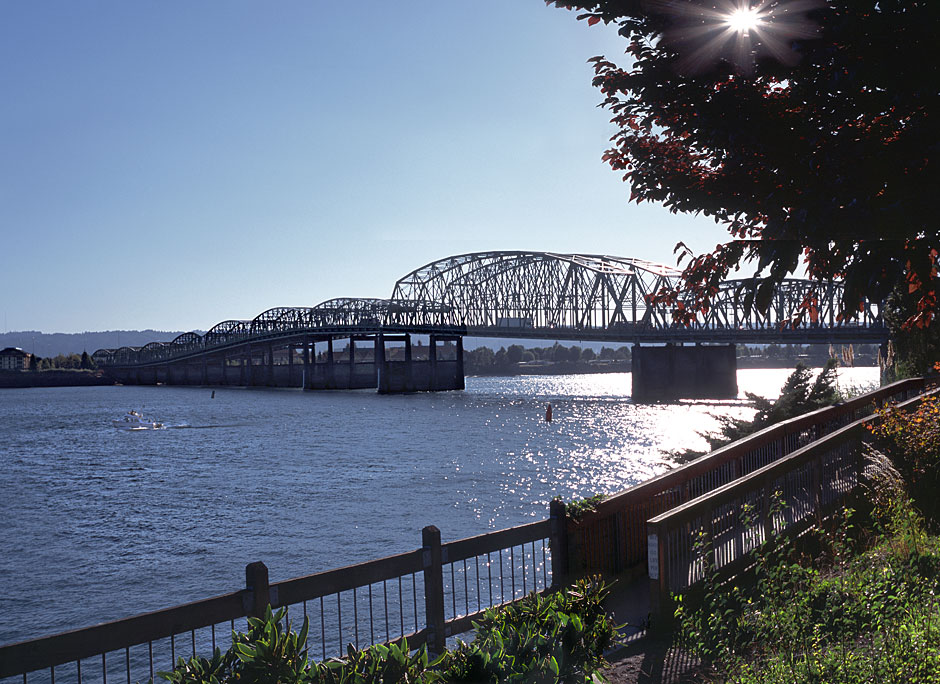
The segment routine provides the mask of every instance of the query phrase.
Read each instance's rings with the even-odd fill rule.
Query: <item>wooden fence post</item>
[[[434,525],[423,528],[422,533],[426,618],[429,650],[437,654],[443,653],[446,648],[442,562],[441,535],[440,530]]]
[[[270,605],[269,584],[269,577],[268,570],[263,562],[258,561],[248,564],[245,569],[246,579],[246,590],[251,593],[248,614],[254,617],[263,618],[267,607]]]
[[[670,617],[668,613],[670,602],[667,561],[665,548],[668,532],[662,524],[647,522],[647,573],[649,578],[650,594],[650,611],[651,627],[656,629],[665,628],[670,624]]]
[[[550,519],[551,523],[550,538],[552,581],[552,589],[560,589],[568,584],[568,549],[567,516],[565,503],[559,499],[553,499],[550,503]]]

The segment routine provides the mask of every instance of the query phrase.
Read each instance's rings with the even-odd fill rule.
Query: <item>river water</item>
[[[0,645],[240,589],[248,561],[263,560],[275,581],[419,548],[423,525],[438,525],[444,542],[547,517],[549,500],[558,495],[566,500],[621,490],[668,468],[668,451],[706,447],[699,433],[717,429],[717,415],[751,415],[745,401],[636,405],[630,399],[630,374],[468,378],[466,391],[380,396],[373,391],[323,392],[225,389],[171,387],[108,387],[2,390],[0,398]],[[739,370],[740,389],[775,397],[789,370]],[[127,432],[112,428],[111,420],[134,408],[167,425],[165,430]],[[849,387],[877,383],[877,368],[842,369],[840,382]],[[551,402],[554,421],[545,423],[545,407]]]

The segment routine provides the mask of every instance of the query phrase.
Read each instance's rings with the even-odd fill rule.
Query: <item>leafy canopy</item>
[[[585,11],[577,18],[619,25],[630,60],[624,68],[602,57],[594,57],[595,80],[618,129],[604,158],[630,184],[632,201],[658,201],[674,212],[702,213],[727,226],[732,239],[685,263],[683,291],[662,291],[656,299],[673,307],[675,319],[687,322],[708,308],[720,282],[739,266],[754,266],[745,304],[763,311],[769,306],[775,285],[805,262],[808,275],[820,284],[844,278],[843,318],[854,318],[866,298],[880,303],[896,288],[914,296],[906,325],[924,327],[937,313],[937,258],[940,240],[933,204],[940,182],[939,125],[930,117],[940,95],[940,74],[935,45],[940,22],[940,3],[935,0],[772,0],[760,3],[743,0],[585,0],[553,4]],[[815,319],[819,299],[808,294],[795,320]]]

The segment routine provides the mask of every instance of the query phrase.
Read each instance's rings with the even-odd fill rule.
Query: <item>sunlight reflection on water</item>
[[[699,433],[716,430],[719,416],[748,416],[754,411],[743,401],[637,405],[630,399],[630,374],[592,375],[467,378],[467,391],[380,396],[373,391],[331,392],[219,389],[212,400],[205,388],[153,387],[56,388],[0,391],[1,498],[0,577],[7,586],[30,586],[28,594],[0,595],[0,643],[126,616],[128,604],[144,611],[231,590],[242,579],[246,562],[262,559],[279,580],[417,548],[422,526],[436,524],[446,539],[456,539],[545,517],[551,497],[569,500],[619,491],[667,469],[670,451],[707,447]],[[133,407],[166,423],[196,428],[129,433],[111,428],[111,419]],[[739,389],[770,396],[778,392],[789,370],[740,370]],[[876,381],[878,369],[851,369],[841,374],[851,384]],[[544,421],[547,403],[552,402],[553,422]]]

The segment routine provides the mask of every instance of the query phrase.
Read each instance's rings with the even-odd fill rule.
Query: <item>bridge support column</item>
[[[729,399],[737,397],[736,364],[735,345],[707,346],[679,346],[668,344],[663,347],[641,347],[635,344],[632,350],[632,398],[637,402],[670,401],[682,398],[695,399]]]
[[[348,382],[347,387],[351,389],[354,385],[355,367],[355,337],[350,336],[348,344],[348,360],[349,364],[348,375]]]
[[[310,340],[308,336],[304,336],[303,341],[303,365],[302,390],[310,389],[312,380],[310,368]]]
[[[457,336],[455,340],[456,350],[456,369],[455,380],[453,389],[465,390],[464,358],[462,336]]]
[[[275,386],[275,372],[274,363],[273,344],[269,343],[266,349],[267,352],[266,357],[266,386]]]
[[[414,360],[410,334],[393,336],[380,336],[376,343],[376,364],[378,368],[378,393],[383,394],[422,391],[444,391],[464,388],[464,379],[462,369],[462,342],[460,336],[430,336],[427,360]],[[442,341],[456,342],[457,358],[452,360],[445,360],[438,357],[437,344]],[[390,360],[385,348],[385,341],[395,341],[404,342],[404,360]]]
[[[430,380],[430,385],[432,388],[436,387],[438,383],[437,364],[437,336],[433,335],[429,335],[429,341],[428,356]]]
[[[293,375],[293,368],[294,364],[293,359],[296,346],[292,343],[287,346],[288,358],[288,369],[287,374],[288,382],[288,386],[292,387],[296,386]]]
[[[333,341],[332,337],[329,337],[327,344],[327,357],[326,380],[326,389],[336,389],[336,374]]]

